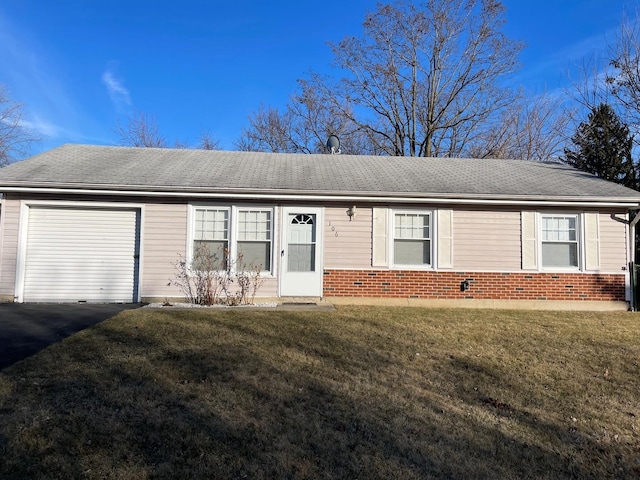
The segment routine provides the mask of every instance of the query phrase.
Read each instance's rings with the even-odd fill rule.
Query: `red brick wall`
[[[625,301],[625,274],[543,273],[458,272],[366,270],[324,270],[324,296],[417,298],[440,299],[461,299],[465,298],[480,299],[525,300],[570,300]],[[461,291],[460,283],[468,279],[470,287],[468,291]]]

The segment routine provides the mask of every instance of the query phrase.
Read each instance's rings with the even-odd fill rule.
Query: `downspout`
[[[640,211],[635,211],[635,214],[629,224],[629,243],[631,250],[631,259],[635,266],[636,258],[635,259],[636,249],[636,241],[635,228],[639,221],[640,223]],[[631,300],[630,305],[631,311],[637,311],[637,305],[635,305],[635,299],[636,297],[635,292],[631,292]],[[636,273],[630,271],[629,275]],[[633,213],[630,211],[630,215]],[[636,290],[638,287],[636,284]]]
[[[2,274],[3,262],[2,263],[3,256],[4,234],[4,222],[6,205],[5,196],[0,192],[0,279],[2,278]]]

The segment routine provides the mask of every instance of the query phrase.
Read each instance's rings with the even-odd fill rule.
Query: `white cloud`
[[[62,79],[63,75],[55,62],[56,52],[43,43],[25,26],[10,20],[0,9],[0,63],[4,68],[0,80],[6,87],[13,101],[18,102],[24,105],[19,122],[22,126],[43,137],[43,142],[76,142],[86,136],[85,132],[97,129],[95,121],[79,105],[69,87]]]
[[[123,82],[115,77],[111,67],[108,67],[106,71],[102,75],[102,82],[106,87],[110,97],[117,111],[127,110],[132,104],[130,94],[128,89],[124,86]]]
[[[45,120],[41,118],[37,115],[33,115],[31,120],[23,119],[20,120],[20,125],[36,133],[45,137],[51,138],[55,138],[59,137],[63,133],[67,133],[59,126]]]

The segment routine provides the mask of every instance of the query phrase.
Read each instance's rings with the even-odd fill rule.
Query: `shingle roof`
[[[492,198],[519,198],[592,200],[599,199],[640,202],[640,193],[611,182],[605,181],[562,164],[515,160],[428,158],[330,155],[271,154],[267,153],[72,145],[66,145],[0,169],[0,192],[22,187],[41,188],[80,188],[84,190],[153,191],[161,192],[266,193],[336,196],[410,197],[415,198],[439,197],[487,199]]]

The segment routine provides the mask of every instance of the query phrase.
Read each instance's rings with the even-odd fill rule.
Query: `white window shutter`
[[[389,267],[388,254],[388,208],[373,208],[372,241],[372,266],[377,267]]]
[[[599,217],[598,213],[584,213],[585,250],[586,270],[596,270],[600,269],[600,253],[599,249],[600,245],[599,234]]]
[[[438,247],[438,268],[453,268],[453,210],[438,210],[437,214],[438,224],[437,234],[438,238],[437,249]]]
[[[522,270],[534,270],[538,269],[537,227],[536,222],[536,212],[529,212],[523,211],[521,214],[521,232],[522,254]]]

